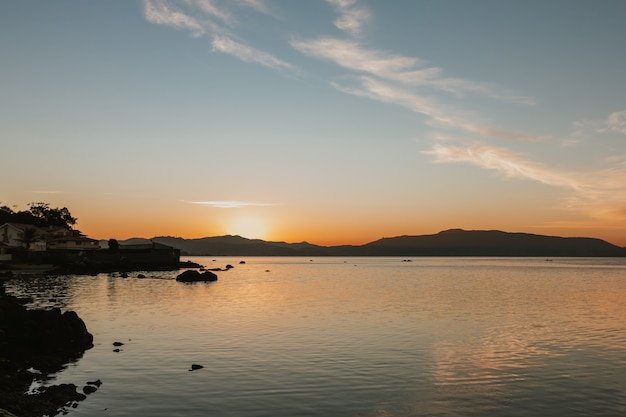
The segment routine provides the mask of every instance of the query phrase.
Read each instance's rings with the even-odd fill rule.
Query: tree
[[[0,205],[0,224],[6,223],[9,222],[18,222],[14,220],[14,219],[16,215],[16,212],[10,207],[6,205],[2,205],[1,207]]]
[[[26,227],[19,235],[18,239],[24,246],[27,251],[30,250],[31,244],[40,240],[40,237],[36,229]]]
[[[70,212],[66,207],[60,208],[50,208],[50,204],[39,202],[37,203],[29,203],[29,211],[35,218],[43,220],[48,225],[65,227],[70,229],[77,223],[77,219],[72,216]]]
[[[0,213],[7,214],[13,214],[15,213],[13,209],[11,207],[4,205],[2,206],[0,206]]]
[[[115,253],[119,251],[119,244],[117,240],[112,238],[108,240],[108,245],[109,251]]]

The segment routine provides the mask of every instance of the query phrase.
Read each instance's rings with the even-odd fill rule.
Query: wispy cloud
[[[272,55],[235,41],[233,39],[223,36],[215,36],[212,42],[213,50],[232,55],[245,62],[254,62],[270,68],[278,70],[287,69],[293,69],[292,65],[277,58]]]
[[[216,5],[216,2],[212,0],[183,0],[184,3],[191,7],[195,7],[199,9],[209,15],[215,17],[224,22],[229,23],[235,22],[231,13],[227,10]]]
[[[384,78],[388,78],[395,79],[400,77],[422,62],[415,58],[389,54],[381,51],[369,50],[360,47],[356,41],[332,38],[321,38],[314,40],[292,40],[291,45],[298,51],[306,55],[331,61],[342,67],[359,72],[369,73]],[[427,72],[424,78],[434,76],[435,74]]]
[[[149,22],[167,26],[177,29],[189,31],[193,37],[197,38],[207,36],[212,38],[212,51],[224,53],[234,56],[243,61],[259,64],[275,70],[292,70],[293,66],[269,53],[245,44],[241,41],[234,40],[232,36],[226,34],[231,32],[230,28],[236,26],[237,21],[225,4],[237,4],[254,9],[259,12],[269,14],[269,10],[261,0],[241,0],[229,3],[219,3],[213,0],[182,0],[165,2],[165,0],[144,0],[144,16]]]
[[[255,207],[260,207],[275,206],[275,203],[250,202],[238,201],[185,201],[188,203],[208,206],[216,208],[221,208],[230,209],[234,208]]]
[[[333,62],[340,67],[360,73],[366,73],[388,81],[398,82],[410,86],[430,88],[434,90],[457,94],[470,93],[478,93],[488,97],[526,104],[535,103],[530,98],[517,95],[491,84],[478,82],[456,78],[444,77],[442,68],[431,66],[426,66],[426,62],[418,58],[389,53],[384,51],[364,48],[357,41],[325,37],[312,40],[293,40],[290,45],[305,55]]]
[[[565,201],[567,208],[580,211],[594,218],[609,221],[626,220],[626,162],[609,168],[576,173],[560,171],[532,161],[523,155],[503,148],[480,144],[464,146],[454,146],[441,143],[436,143],[431,149],[423,152],[434,157],[434,161],[440,163],[468,163],[481,168],[497,172],[509,178],[535,181],[550,186],[562,188],[570,191],[569,197]]]
[[[578,191],[585,190],[589,187],[569,174],[560,172],[530,161],[522,157],[522,155],[503,148],[486,145],[476,145],[463,147],[453,146],[438,143],[423,153],[433,156],[435,161],[440,163],[461,162],[469,163],[482,168],[496,171],[510,178],[531,179],[549,185],[568,188]]]
[[[431,96],[417,94],[405,89],[368,77],[359,77],[360,85],[347,87],[333,82],[334,87],[346,93],[365,97],[387,103],[399,105],[407,108],[414,112],[427,116],[435,123],[441,127],[459,129],[482,138],[489,138],[528,142],[536,142],[546,139],[544,137],[492,127],[471,121],[464,117],[456,115],[449,105],[443,105],[438,100]]]
[[[600,120],[586,120],[575,122],[574,125],[577,129],[577,134],[582,134],[586,131],[590,130],[597,133],[615,133],[626,134],[626,110],[612,112],[606,119]]]
[[[616,132],[626,134],[626,110],[615,112],[610,115],[606,121],[606,130],[612,132]]]
[[[344,31],[354,37],[360,36],[362,33],[364,25],[370,22],[372,16],[368,8],[358,4],[356,0],[327,0],[327,2],[331,4],[339,14],[338,18],[334,22],[335,26],[339,29]]]
[[[200,22],[200,21],[177,8],[162,0],[144,0],[144,15],[147,20],[152,23],[168,26],[176,29],[187,30],[191,32],[194,37],[199,37],[205,34],[206,30]]]

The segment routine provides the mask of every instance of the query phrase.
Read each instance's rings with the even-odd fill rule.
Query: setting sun
[[[245,216],[247,217],[237,217],[231,220],[227,229],[227,233],[231,235],[237,235],[251,239],[265,239],[267,234],[267,228],[264,221],[256,217]]]

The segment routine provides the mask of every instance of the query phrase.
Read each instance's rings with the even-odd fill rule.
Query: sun
[[[228,234],[240,236],[251,239],[265,239],[267,234],[267,228],[264,221],[256,217],[248,217],[239,217],[232,219],[228,227]]]

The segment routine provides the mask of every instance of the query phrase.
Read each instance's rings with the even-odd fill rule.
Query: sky
[[[384,237],[429,234],[452,228],[595,237],[626,247],[626,1],[535,0],[521,1],[479,0],[110,0],[0,1],[0,203],[23,211],[31,201],[69,208],[82,232],[96,239],[166,236],[193,238],[230,234],[275,241],[308,242],[322,245],[361,244]]]

